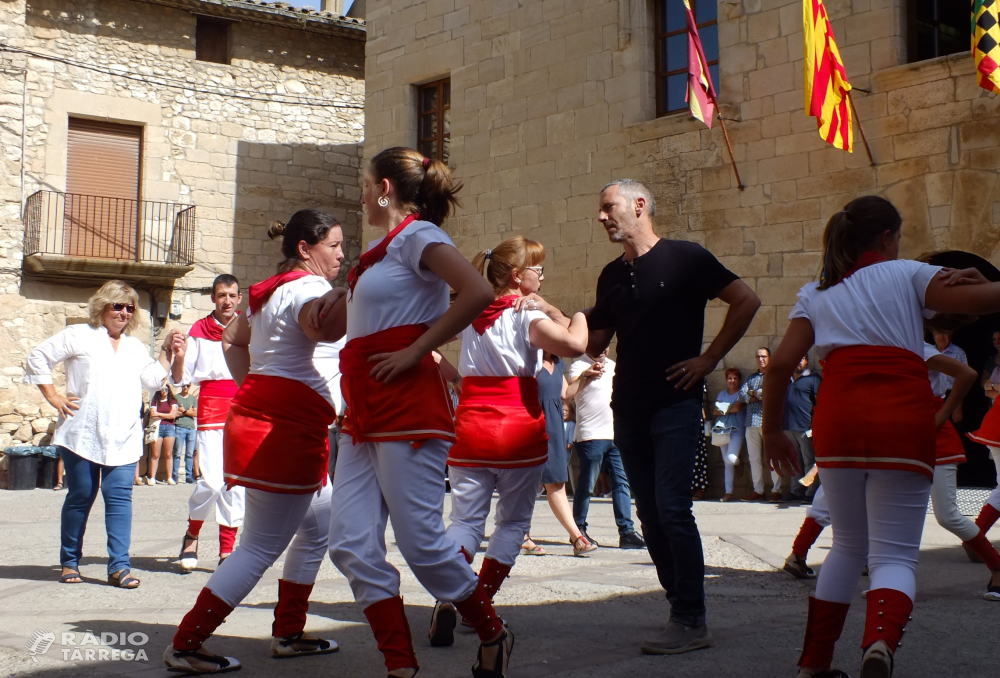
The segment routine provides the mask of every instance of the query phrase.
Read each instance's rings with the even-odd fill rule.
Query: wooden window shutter
[[[76,256],[121,259],[135,259],[137,246],[142,127],[74,118],[69,118],[64,241],[66,254]]]

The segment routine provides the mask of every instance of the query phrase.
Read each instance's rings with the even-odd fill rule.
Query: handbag
[[[711,437],[711,443],[713,446],[722,447],[728,445],[731,439],[731,434],[727,432],[723,433],[720,433],[713,430]]]

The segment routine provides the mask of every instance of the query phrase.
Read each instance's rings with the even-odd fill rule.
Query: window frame
[[[949,55],[963,53],[969,49],[966,45],[955,51],[942,54],[940,48],[940,26],[947,26],[951,24],[942,24],[940,17],[939,4],[942,0],[935,0],[935,17],[932,23],[934,44],[933,56],[923,57],[918,57],[917,6],[918,0],[906,0],[906,63],[916,63]]]
[[[212,63],[226,65],[231,65],[232,59],[231,28],[234,21],[206,15],[196,14],[195,41],[195,60],[205,63]],[[223,43],[224,60],[209,58],[199,46],[199,33],[204,29],[221,30]],[[209,47],[205,45],[204,50],[209,51]]]
[[[663,62],[666,49],[666,43],[669,38],[678,35],[687,33],[687,26],[675,31],[660,32],[662,26],[665,30],[666,22],[665,15],[667,2],[672,1],[680,2],[682,0],[656,0],[655,5],[653,33],[655,53],[655,110],[657,118],[679,114],[690,109],[686,106],[678,109],[663,110],[660,106],[666,106],[663,89],[666,79],[670,76],[688,72],[687,67],[668,71],[663,70],[666,66]],[[697,23],[699,2],[717,2],[717,0],[689,0],[695,17],[697,27],[700,35],[704,27],[715,26],[718,31],[718,13],[715,19],[701,23]],[[717,58],[712,61],[707,61],[706,65],[710,72],[711,66],[718,66],[720,60]],[[718,82],[713,85],[718,86]]]
[[[424,143],[431,142],[435,144],[435,152],[433,156],[426,156],[448,163],[451,155],[445,156],[444,142],[446,138],[450,142],[450,130],[444,131],[445,116],[450,112],[451,94],[451,80],[450,76],[416,86],[416,101],[417,148],[423,154]],[[436,95],[437,107],[427,110],[423,108],[424,92],[436,88]],[[424,119],[432,115],[437,115],[437,123],[434,134],[424,137]],[[448,97],[445,97],[445,88],[447,88]]]

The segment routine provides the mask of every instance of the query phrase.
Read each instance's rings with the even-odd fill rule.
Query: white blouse
[[[518,312],[508,307],[481,336],[471,325],[466,327],[460,335],[462,343],[458,370],[461,376],[486,377],[535,377],[542,367],[542,349],[532,346],[529,337],[530,326],[534,321],[548,318],[543,312],[536,310],[525,310]]]
[[[157,391],[168,375],[162,365],[150,357],[147,347],[139,339],[122,334],[117,351],[113,350],[107,330],[103,326],[95,328],[86,323],[71,326],[42,343],[27,356],[24,382],[36,385],[53,383],[52,370],[57,363],[64,362],[66,375],[66,396],[79,398],[78,409],[72,417],[59,417],[51,444],[65,447],[79,456],[101,465],[119,466],[136,462],[143,454],[142,390]]]

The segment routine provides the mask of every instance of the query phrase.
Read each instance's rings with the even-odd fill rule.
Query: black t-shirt
[[[679,362],[696,357],[702,353],[705,305],[738,277],[722,265],[708,250],[693,242],[662,239],[630,265],[622,256],[608,264],[599,277],[597,288],[597,302],[588,320],[590,329],[614,329],[618,338],[617,361],[613,386],[612,407],[616,412],[643,415],[687,399],[701,400],[703,390],[698,384],[686,391],[674,388],[674,383],[666,381],[666,369]]]

